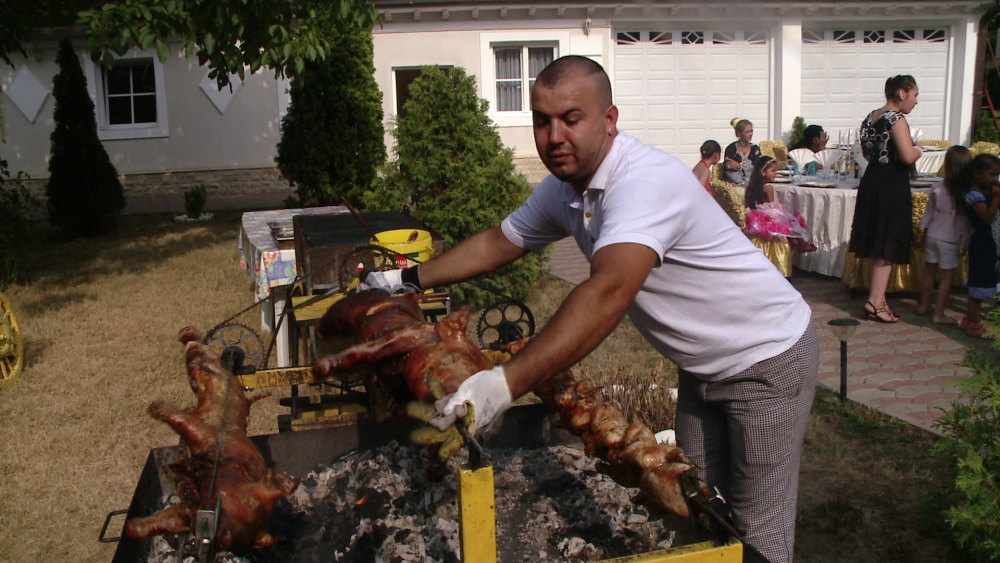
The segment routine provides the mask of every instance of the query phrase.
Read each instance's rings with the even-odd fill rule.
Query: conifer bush
[[[973,137],[973,142],[977,142],[981,141],[995,143],[1000,143],[1000,132],[997,131],[996,124],[993,120],[992,115],[987,111],[984,110],[980,112]]]
[[[475,79],[460,68],[454,68],[448,73],[431,66],[422,68],[421,76],[412,83],[404,117],[397,120],[392,131],[396,144],[396,158],[385,166],[382,174],[363,200],[369,209],[394,210],[409,207],[413,215],[438,232],[453,245],[477,233],[499,225],[503,218],[522,204],[532,191],[524,176],[515,170],[512,149],[505,147],[487,113],[487,102],[477,97]],[[482,285],[521,300],[539,281],[542,257],[530,254],[482,280]],[[452,288],[454,297],[474,309],[499,301],[499,297],[467,283]]]
[[[342,31],[323,60],[307,64],[291,83],[291,104],[282,122],[281,135],[275,160],[282,175],[295,188],[301,206],[338,204],[342,192],[354,205],[360,205],[362,193],[369,188],[386,156],[382,115],[382,96],[374,77],[372,30],[341,23]]]
[[[962,391],[962,397],[952,403],[952,409],[937,421],[936,425],[945,432],[944,438],[935,445],[935,453],[953,466],[955,479],[950,488],[951,505],[945,510],[944,519],[950,525],[953,542],[971,561],[1000,561],[1000,362],[1000,343],[995,327],[991,332],[993,342],[989,351],[970,350],[966,363],[974,372],[970,378],[956,382]],[[994,327],[1000,326],[1000,309],[994,307],[987,317]]]
[[[788,146],[793,147],[800,142],[806,128],[806,123],[803,117],[797,116],[793,119],[792,129],[790,133]]]
[[[90,236],[109,231],[115,227],[117,218],[126,205],[123,188],[118,178],[117,172],[98,137],[94,105],[88,94],[81,65],[69,39],[62,39],[56,60],[60,70],[53,79],[54,113],[55,128],[51,136],[51,157],[49,163],[50,178],[46,186],[47,204],[49,220],[53,227],[71,237]]]

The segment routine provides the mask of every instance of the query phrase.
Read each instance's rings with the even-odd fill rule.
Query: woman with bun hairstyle
[[[717,165],[721,158],[721,147],[718,142],[711,140],[706,140],[700,148],[701,159],[692,170],[699,181],[706,189],[711,195],[712,193],[710,182],[712,175],[712,166]]]
[[[753,136],[753,125],[748,119],[734,118],[731,122],[735,132],[737,140],[726,147],[724,159],[724,179],[737,186],[746,186],[753,171],[754,166],[761,155],[759,147],[750,143]]]
[[[910,113],[917,104],[919,89],[914,78],[908,75],[899,75],[887,79],[885,86],[886,104],[870,113],[862,122],[860,134],[862,153],[868,164],[859,186],[849,248],[857,257],[871,259],[869,295],[864,307],[865,318],[873,317],[877,322],[895,323],[899,318],[886,302],[886,290],[893,264],[908,264],[912,227],[912,210],[909,169],[921,156],[921,150],[913,143],[905,115]]]

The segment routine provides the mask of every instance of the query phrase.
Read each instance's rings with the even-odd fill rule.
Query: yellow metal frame
[[[724,545],[719,545],[714,542],[704,542],[641,554],[606,560],[598,563],[657,563],[661,562],[678,563],[741,563],[743,559],[743,547],[739,540],[734,538]]]
[[[487,464],[476,470],[463,465],[457,469],[461,561],[471,563],[497,563],[497,546],[494,473],[491,465]],[[715,542],[704,542],[641,554],[606,560],[599,563],[741,563],[743,559],[743,545],[738,539],[732,538],[723,546]]]
[[[466,467],[459,467],[457,472],[461,561],[471,563],[497,563],[497,549],[494,476],[493,467],[487,463],[484,467],[473,469]]]
[[[0,293],[0,389],[10,384],[23,370],[25,359],[23,340],[22,334],[11,306],[2,293]]]

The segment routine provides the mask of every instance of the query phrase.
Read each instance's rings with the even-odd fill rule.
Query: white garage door
[[[619,127],[642,140],[673,154],[692,166],[699,160],[699,146],[707,139],[715,139],[724,147],[736,138],[730,123],[734,116],[752,120],[758,141],[766,137],[769,102],[769,46],[766,31],[720,31],[672,29],[648,31],[628,31],[620,27],[616,34],[614,92],[615,102],[620,111]]]
[[[948,52],[947,29],[874,29],[803,30],[801,111],[806,122],[820,124],[836,139],[839,132],[858,127],[867,114],[885,103],[884,85],[887,78],[899,74],[909,74],[915,76],[920,92],[918,105],[907,119],[911,127],[920,127],[924,132],[923,139],[945,139],[944,118],[946,107],[946,85],[948,73]]]

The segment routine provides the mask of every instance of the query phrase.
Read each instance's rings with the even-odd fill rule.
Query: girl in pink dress
[[[972,162],[972,155],[966,147],[958,145],[949,148],[945,157],[945,178],[931,188],[926,209],[918,227],[926,229],[924,256],[925,266],[921,289],[921,301],[917,311],[918,316],[928,314],[931,293],[936,276],[940,269],[940,281],[933,317],[933,323],[950,325],[959,323],[954,319],[945,315],[946,306],[952,283],[953,274],[969,241],[970,225],[965,216],[964,194],[969,185],[962,170]]]
[[[800,252],[816,251],[816,246],[805,240],[806,232],[806,223],[798,212],[789,212],[782,204],[774,202],[774,190],[772,184],[777,174],[777,162],[771,157],[761,156],[755,165],[746,189],[745,198],[746,208],[746,230],[748,234],[758,236],[766,240],[776,237],[789,239],[792,248]]]

